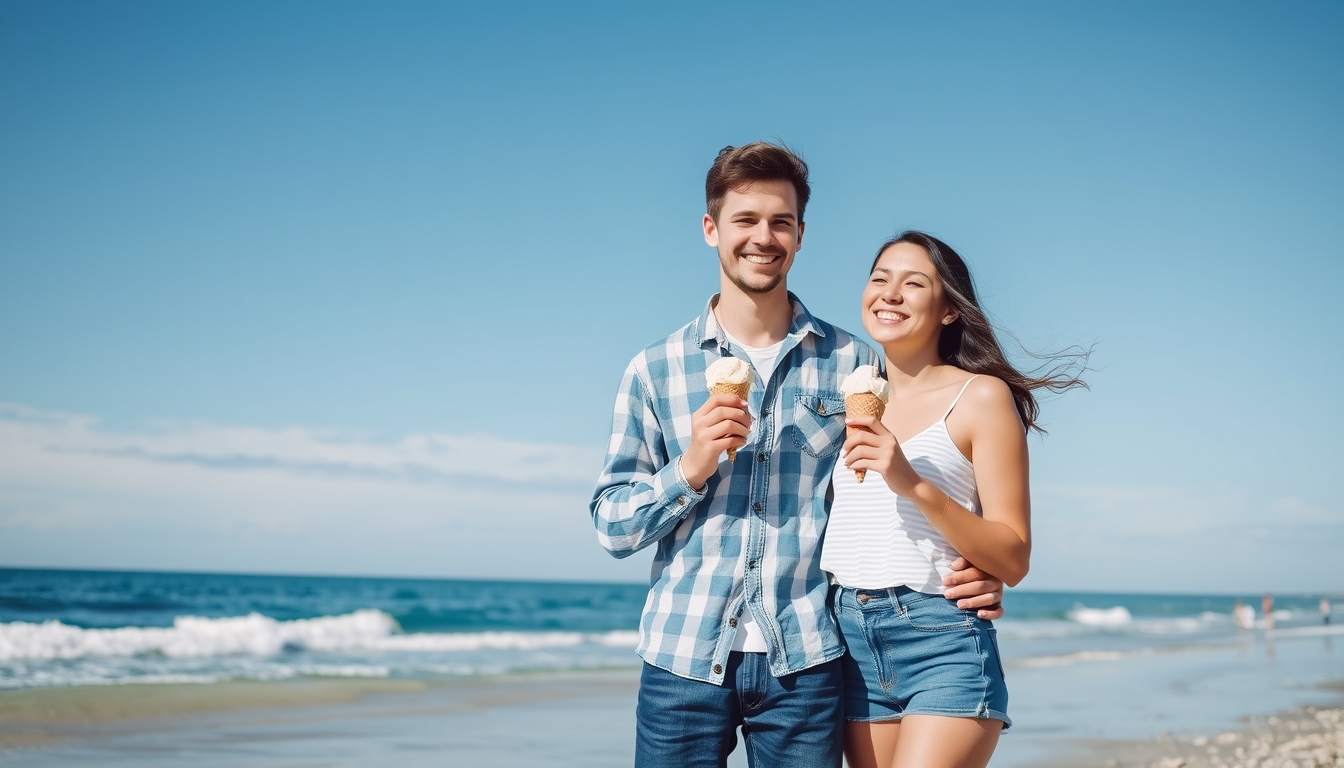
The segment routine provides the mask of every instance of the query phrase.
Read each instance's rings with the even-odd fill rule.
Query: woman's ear
[[[954,322],[960,317],[960,313],[954,309],[949,309],[946,317],[942,320],[942,324],[946,326]]]

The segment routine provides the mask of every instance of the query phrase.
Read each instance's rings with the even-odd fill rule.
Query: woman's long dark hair
[[[969,269],[959,254],[944,242],[923,232],[908,230],[884,243],[878,250],[870,274],[887,248],[902,243],[917,245],[927,252],[938,273],[944,292],[952,306],[959,314],[956,320],[942,328],[938,349],[942,360],[968,372],[995,376],[1005,382],[1010,389],[1019,415],[1026,427],[1045,434],[1038,422],[1039,406],[1032,391],[1043,388],[1056,393],[1087,384],[1074,373],[1085,371],[1089,350],[1070,350],[1048,354],[1027,354],[1043,363],[1032,375],[1025,374],[1009,363],[1000,345],[994,328],[979,305]]]

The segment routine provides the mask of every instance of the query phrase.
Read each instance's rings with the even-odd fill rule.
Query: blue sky
[[[1026,588],[1191,591],[1344,590],[1344,509],[1335,486],[1344,452],[1339,301],[1344,215],[1344,8],[1337,3],[708,4],[655,8],[590,4],[6,2],[0,5],[0,465],[0,564],[639,580],[648,561],[612,562],[595,544],[586,510],[620,373],[632,354],[693,318],[717,285],[716,258],[699,236],[704,171],[721,146],[777,137],[800,149],[814,170],[807,236],[788,284],[818,316],[857,329],[857,301],[875,246],[903,227],[927,229],[956,246],[971,264],[988,310],[1032,350],[1096,343],[1089,390],[1045,403],[1048,438],[1032,442],[1036,548]]]

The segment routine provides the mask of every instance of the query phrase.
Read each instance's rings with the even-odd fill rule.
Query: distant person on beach
[[[602,546],[619,558],[654,544],[650,591],[642,617],[638,650],[644,661],[636,713],[636,766],[724,767],[741,726],[752,766],[841,766],[843,723],[843,643],[829,608],[830,583],[819,567],[820,545],[828,520],[826,490],[847,429],[840,383],[855,367],[879,362],[874,350],[844,331],[812,316],[786,286],[786,276],[801,245],[810,186],[804,161],[786,147],[760,142],[721,150],[706,178],[705,242],[717,250],[721,288],[693,322],[635,356],[622,377],[608,452],[590,507]],[[960,562],[947,572],[945,595],[989,619],[1001,616],[1002,582]],[[748,397],[708,390],[706,368],[729,357],[748,365]]]
[[[847,415],[849,434],[831,478],[834,500],[821,563],[840,587],[834,603],[849,654],[844,661],[846,698],[846,758],[850,768],[987,766],[1002,731],[1010,727],[1007,691],[993,623],[945,598],[941,586],[953,562],[964,556],[1012,587],[1027,574],[1031,547],[1027,430],[1040,430],[1035,390],[1063,391],[1084,383],[1067,372],[1083,355],[1056,356],[1051,371],[1036,378],[1010,365],[977,299],[968,266],[947,243],[921,232],[906,231],[879,247],[860,301],[864,329],[883,347],[889,405],[880,415]]]
[[[1274,627],[1274,618],[1273,611],[1274,599],[1271,594],[1265,593],[1262,597],[1261,601],[1264,624],[1266,630],[1272,630]]]
[[[1321,598],[1319,602],[1319,612],[1322,620],[1322,624],[1327,626],[1330,624],[1331,610],[1331,601],[1327,598]]]

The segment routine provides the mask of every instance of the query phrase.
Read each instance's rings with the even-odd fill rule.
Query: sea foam
[[[530,650],[573,647],[588,643],[610,647],[634,647],[638,637],[636,632],[618,631],[595,634],[561,631],[547,632],[403,633],[394,618],[381,610],[365,609],[342,615],[282,621],[254,613],[239,617],[217,618],[182,616],[175,619],[172,627],[127,627],[107,629],[86,629],[57,621],[0,623],[0,661],[37,661],[113,657],[159,656],[180,659],[226,656],[270,657],[293,651],[341,652],[360,651],[410,652],[455,652],[483,650]]]
[[[1112,628],[1124,627],[1133,623],[1133,617],[1129,610],[1122,606],[1103,609],[1090,608],[1080,605],[1065,613],[1070,620],[1089,627]]]

